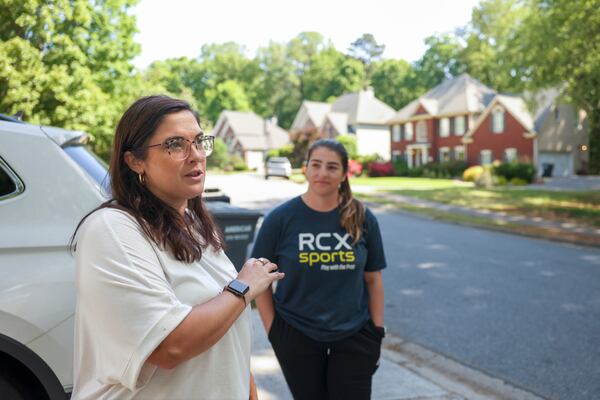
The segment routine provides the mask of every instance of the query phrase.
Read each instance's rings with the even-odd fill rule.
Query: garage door
[[[552,165],[552,176],[556,177],[573,175],[573,166],[572,155],[569,153],[560,153],[540,152],[538,155],[538,174],[540,175],[544,172],[544,167],[548,165]]]

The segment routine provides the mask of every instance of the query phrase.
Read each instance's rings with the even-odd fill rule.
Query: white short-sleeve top
[[[74,381],[73,399],[219,399],[248,399],[249,393],[250,350],[251,337],[250,312],[248,307],[222,338],[208,350],[170,370],[162,369],[146,362],[151,353],[186,317],[194,305],[202,304],[217,296],[228,282],[236,277],[237,271],[222,250],[217,252],[210,247],[204,251],[200,261],[189,264],[178,261],[167,251],[161,249],[148,239],[135,219],[125,212],[107,208],[95,212],[87,218],[79,231],[76,254],[76,280],[77,300],[75,316]]]

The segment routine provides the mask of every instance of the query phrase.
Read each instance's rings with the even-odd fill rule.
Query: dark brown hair
[[[132,215],[140,225],[147,236],[160,247],[169,250],[177,260],[189,263],[200,259],[203,251],[209,244],[217,250],[224,248],[222,235],[199,196],[187,201],[190,215],[182,215],[176,210],[158,198],[139,181],[137,173],[130,169],[125,160],[125,154],[128,150],[138,159],[146,159],[148,150],[146,146],[165,117],[170,114],[182,111],[191,111],[200,125],[198,113],[185,101],[161,95],[140,98],[127,109],[119,121],[114,138],[109,169],[112,199],[104,203],[86,215],[79,223],[70,243],[74,243],[76,233],[86,218],[98,209],[113,208],[125,211]]]
[[[356,244],[360,239],[363,233],[363,226],[365,218],[365,210],[363,204],[353,197],[351,189],[347,177],[341,184],[339,189],[340,201],[340,225],[353,237],[353,244]],[[338,154],[340,158],[344,174],[347,175],[348,171],[348,154],[344,146],[338,141],[330,139],[322,139],[314,142],[308,150],[307,161],[308,162],[314,150],[318,148],[324,147]]]

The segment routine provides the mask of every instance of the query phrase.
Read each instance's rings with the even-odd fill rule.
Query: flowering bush
[[[462,176],[463,180],[469,182],[473,182],[477,180],[483,173],[485,169],[481,166],[477,165],[468,168],[464,171]]]
[[[359,162],[355,160],[350,159],[348,162],[348,177],[359,176],[362,174],[363,168],[362,164]]]
[[[395,171],[394,166],[392,162],[373,162],[368,165],[368,174],[370,177],[374,177],[393,176]]]

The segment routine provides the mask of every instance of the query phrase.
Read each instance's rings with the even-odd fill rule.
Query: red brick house
[[[521,98],[503,95],[497,95],[488,106],[462,140],[466,147],[466,158],[469,165],[482,165],[489,164],[496,160],[507,162],[517,160],[522,162],[535,163],[535,157],[536,134],[534,130],[534,122],[525,103]]]
[[[410,167],[422,165],[431,162],[440,162],[452,160],[466,160],[466,147],[462,140],[464,135],[474,126],[479,117],[486,109],[497,93],[465,73],[439,85],[401,109],[388,123],[391,134],[391,159],[404,158]]]

